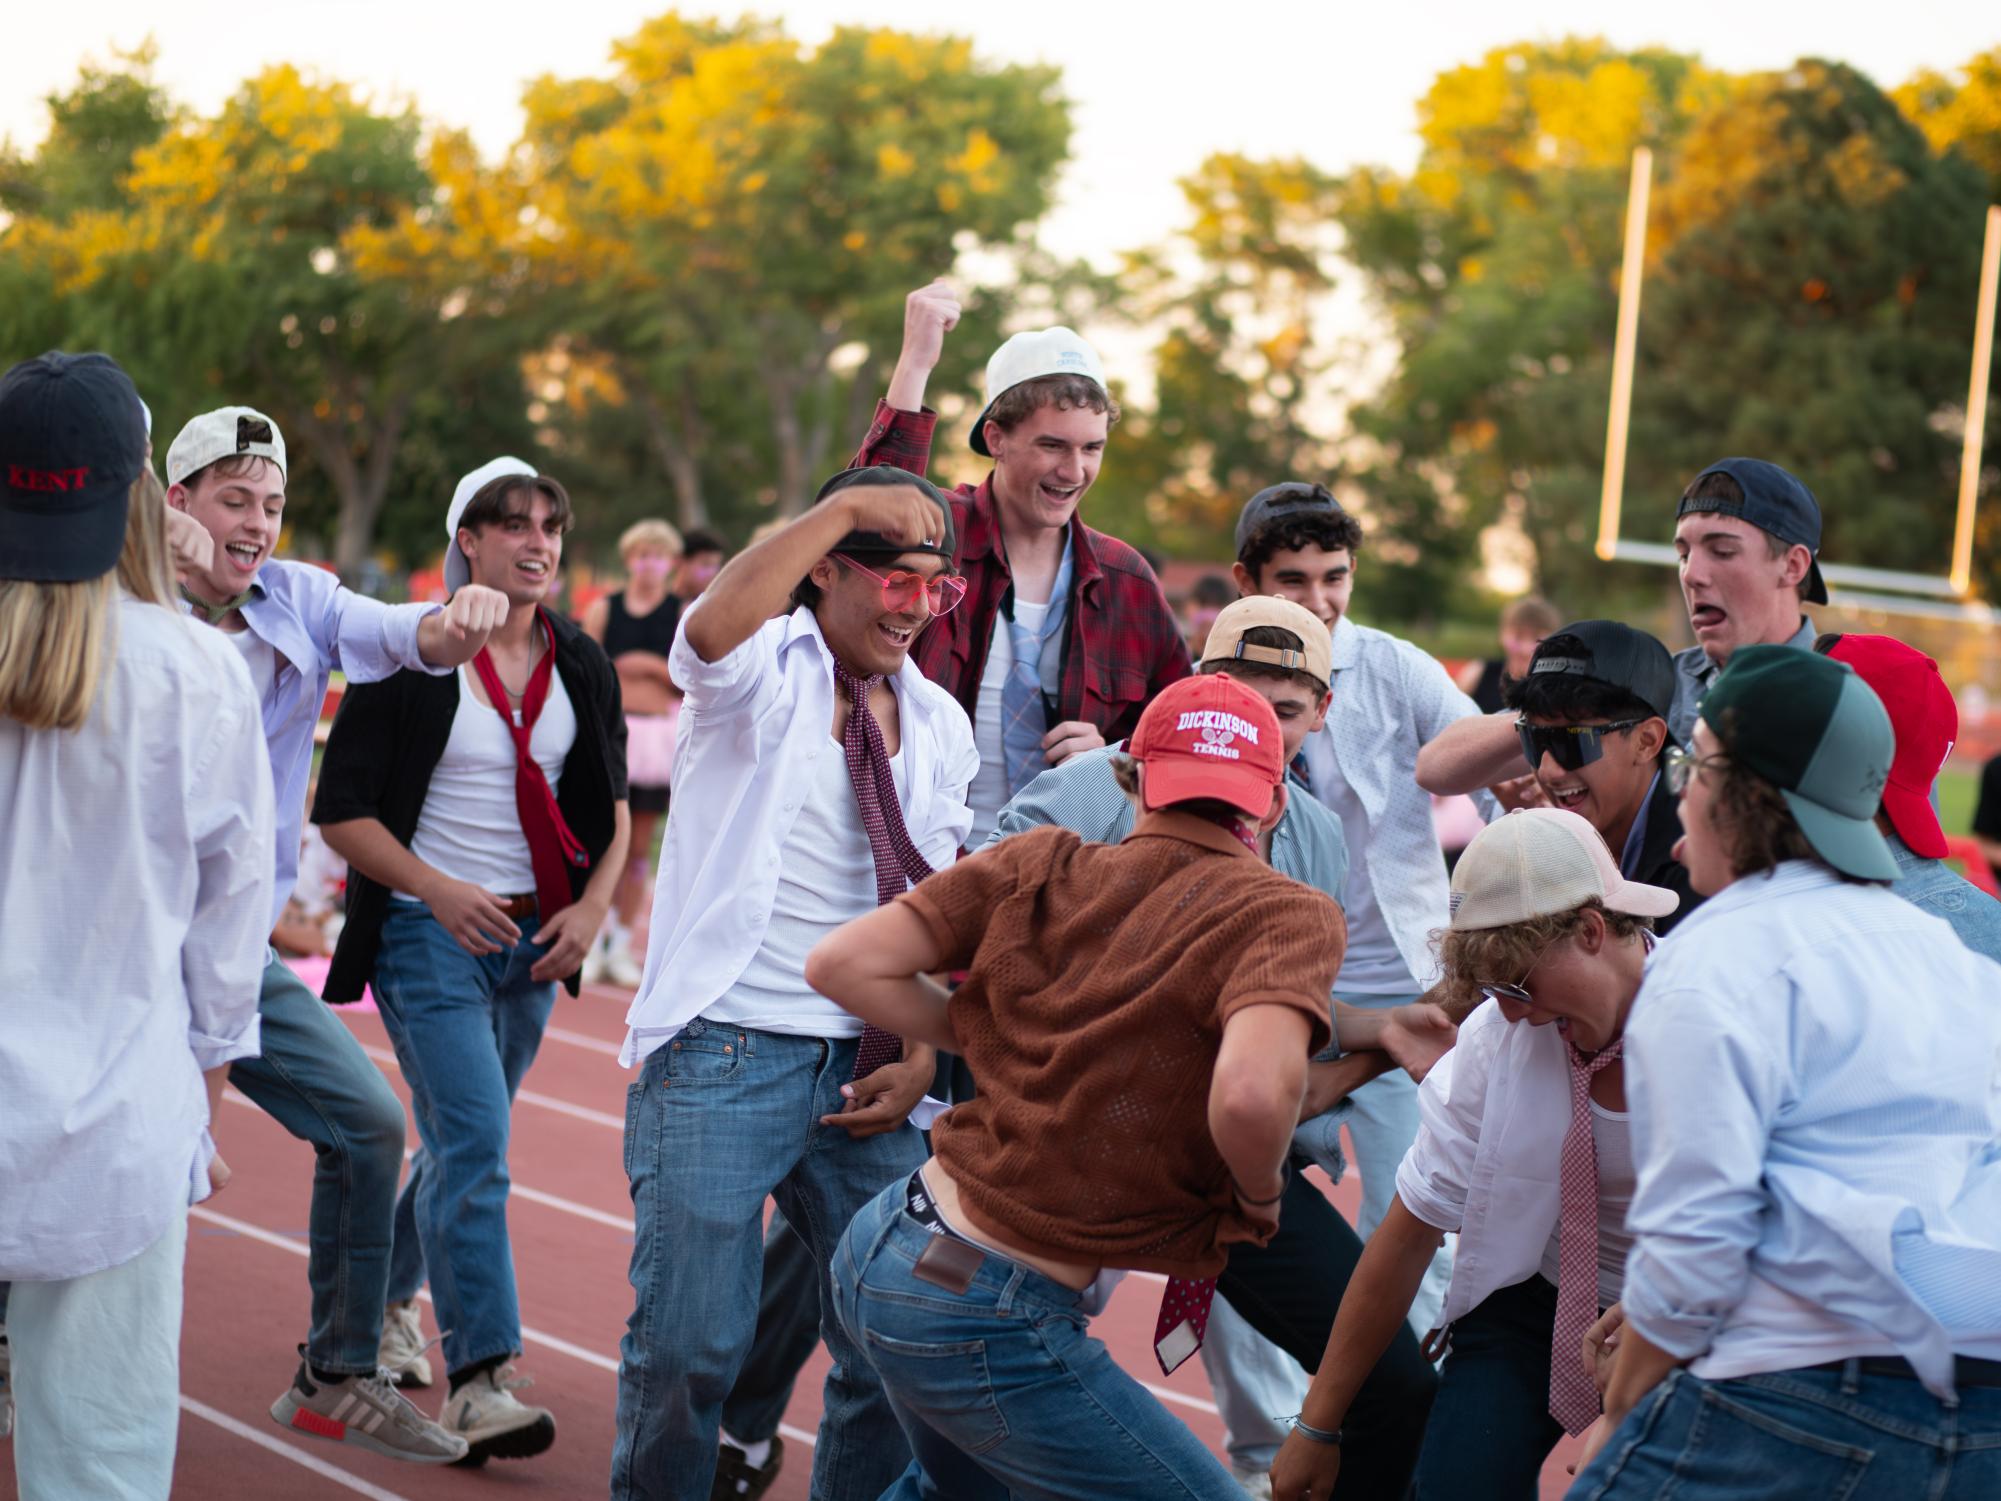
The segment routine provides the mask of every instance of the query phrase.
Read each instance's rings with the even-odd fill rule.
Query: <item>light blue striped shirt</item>
[[[1818,862],[1792,862],[1724,888],[1677,926],[1652,959],[1626,1031],[1626,1076],[1637,1172],[1624,1300],[1627,1318],[1643,1337],[1714,1379],[1809,1366],[1854,1355],[1903,1354],[1935,1395],[1951,1393],[1953,1353],[2001,1357],[2001,966],[1964,948],[1947,925],[1882,888],[1845,883]]]

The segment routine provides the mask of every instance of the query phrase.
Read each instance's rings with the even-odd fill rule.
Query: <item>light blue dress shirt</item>
[[[1936,1396],[1951,1394],[1953,1353],[2001,1358],[2001,997],[2001,966],[1966,949],[1947,925],[1881,887],[1846,883],[1820,863],[1799,861],[1733,883],[1692,913],[1656,950],[1627,1026],[1626,1073],[1638,1182],[1628,1221],[1635,1238],[1625,1280],[1625,1314],[1638,1333],[1712,1380],[1796,1368],[1859,1355],[1902,1354]]]
[[[346,589],[334,574],[314,565],[272,559],[259,568],[241,612],[250,631],[277,651],[277,671],[260,707],[276,798],[276,858],[272,917],[265,931],[275,926],[296,883],[314,733],[333,670],[356,684],[381,680],[404,668],[443,675],[453,669],[428,667],[421,658],[417,638],[420,621],[442,607],[433,603],[389,605]]]

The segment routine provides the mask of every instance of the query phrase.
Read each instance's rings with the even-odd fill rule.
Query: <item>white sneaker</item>
[[[631,931],[621,925],[608,926],[608,939],[604,955],[603,976],[614,985],[627,988],[637,988],[642,978],[642,968],[631,950]]]
[[[423,1337],[417,1300],[389,1304],[385,1310],[378,1356],[378,1364],[389,1372],[396,1385],[420,1389],[431,1387],[433,1375],[426,1353],[435,1340],[428,1341]]]
[[[608,921],[606,928],[601,930],[587,951],[582,963],[580,979],[583,984],[601,983],[606,977],[610,936],[613,920]]]
[[[469,1443],[433,1422],[397,1392],[386,1371],[350,1376],[336,1382],[318,1381],[303,1360],[293,1383],[271,1407],[271,1417],[283,1427],[328,1441],[353,1445],[394,1459],[427,1464],[457,1463],[467,1458]]]
[[[449,1396],[439,1421],[442,1427],[467,1441],[469,1448],[464,1463],[478,1465],[490,1458],[525,1458],[542,1453],[552,1445],[555,1432],[554,1416],[546,1409],[524,1405],[512,1393],[531,1382],[516,1375],[512,1363],[481,1372]]]

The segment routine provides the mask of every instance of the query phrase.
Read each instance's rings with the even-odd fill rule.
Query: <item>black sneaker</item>
[[[727,1442],[720,1443],[717,1467],[709,1501],[754,1501],[765,1494],[774,1482],[782,1467],[784,1452],[783,1439],[774,1435],[771,1441],[771,1449],[763,1466],[755,1468],[749,1465],[744,1451]]]

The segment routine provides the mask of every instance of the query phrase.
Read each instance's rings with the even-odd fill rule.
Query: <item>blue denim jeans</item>
[[[524,940],[493,955],[467,953],[420,902],[392,901],[385,917],[373,983],[380,1013],[411,1091],[421,1146],[395,1214],[396,1238],[387,1295],[398,1301],[412,1297],[428,1273],[449,1372],[521,1350],[518,1299],[506,1222],[510,1109],[514,1093],[536,1053],[554,1001],[555,984],[531,980],[529,971],[546,949],[525,940],[538,921],[533,915],[518,920]]]
[[[1636,1406],[1568,1494],[1575,1501],[1640,1501],[1673,1496],[1676,1501],[1763,1501],[1775,1497],[1806,1497],[1821,1501],[1989,1501],[2001,1494],[2001,1387],[1960,1387],[1956,1407],[1932,1397],[1916,1379],[1862,1373],[1851,1363],[1846,1370],[1796,1370],[1709,1382],[1678,1369]]]
[[[288,1131],[315,1147],[316,1161],[308,1228],[311,1322],[306,1347],[308,1359],[320,1370],[348,1374],[375,1370],[389,1273],[393,1215],[405,1135],[404,1112],[395,1092],[332,1009],[306,987],[272,951],[265,970],[259,1006],[262,1055],[233,1063],[229,1081]]]
[[[1362,1200],[1355,1228],[1365,1242],[1385,1215],[1394,1193],[1397,1170],[1417,1135],[1419,1118],[1416,1083],[1401,1070],[1393,1070],[1362,1086],[1349,1096],[1346,1124],[1354,1147],[1355,1165],[1362,1175]],[[1452,1275],[1451,1240],[1436,1253],[1413,1302],[1408,1321],[1420,1339],[1437,1323]],[[1359,1008],[1388,1009],[1420,999],[1417,995],[1348,995],[1337,992],[1337,998]]]
[[[917,1259],[933,1237],[905,1212],[906,1185],[899,1179],[856,1214],[837,1252],[830,1282],[833,1312],[878,1372],[916,1457],[881,1501],[1177,1501],[1241,1501],[1242,1490],[1209,1451],[1088,1334],[1080,1294],[1010,1259],[989,1254],[960,1294],[913,1275]]]
[[[889,1183],[901,1183],[927,1154],[914,1126],[859,1139],[819,1119],[841,1110],[840,1087],[852,1078],[858,1042],[760,1032],[697,1020],[647,1057],[627,1099],[625,1163],[634,1203],[636,1237],[629,1274],[636,1302],[622,1343],[611,1494],[615,1501],[676,1501],[707,1495],[712,1484],[721,1411],[752,1341],[759,1305],[763,1205],[771,1197],[810,1251],[822,1287],[835,1246],[856,1211]],[[823,1317],[821,1331],[832,1357],[813,1462],[814,1501],[874,1501],[909,1463],[908,1448],[876,1375],[834,1320]]]
[[[1556,1288],[1538,1274],[1495,1292],[1455,1322],[1419,1458],[1415,1482],[1416,1501],[1456,1501],[1475,1495],[1495,1501],[1536,1501],[1541,1469],[1563,1432],[1548,1410]]]

